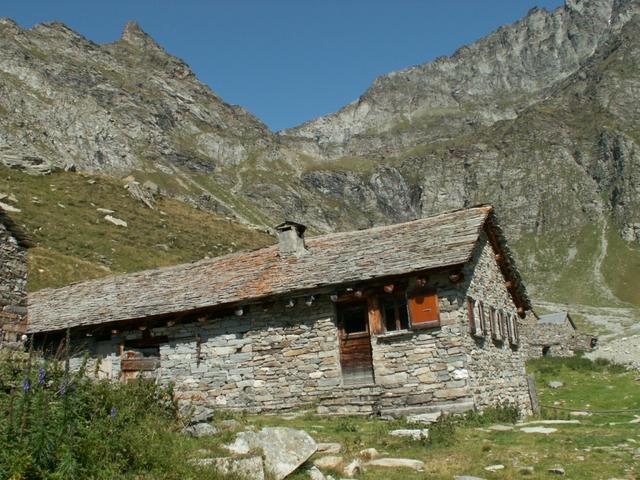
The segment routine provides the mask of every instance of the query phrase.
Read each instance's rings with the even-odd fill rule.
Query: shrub
[[[194,478],[192,474],[198,468],[184,461],[185,443],[190,440],[176,433],[180,427],[171,390],[159,387],[153,381],[137,380],[125,384],[88,379],[84,367],[72,374],[63,362],[15,352],[9,354],[0,351],[0,478],[18,480],[56,479],[166,478]],[[218,478],[214,471],[199,473],[198,478]]]

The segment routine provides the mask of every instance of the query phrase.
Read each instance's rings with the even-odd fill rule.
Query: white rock
[[[108,209],[104,208],[96,208],[96,211],[100,213],[108,214],[112,214],[116,212],[113,210]]]
[[[367,462],[367,466],[381,467],[396,468],[408,468],[416,470],[422,470],[424,467],[424,462],[419,460],[400,458],[381,458],[379,459],[375,459]]]
[[[514,429],[514,427],[509,425],[496,424],[488,427],[489,430],[498,431],[510,431]]]
[[[505,467],[504,465],[500,464],[494,464],[496,465],[491,465],[484,468],[487,471],[493,472],[504,469]]]
[[[320,453],[331,454],[335,454],[339,453],[342,449],[342,445],[339,443],[318,443],[317,446],[317,452]]]
[[[354,460],[345,467],[343,472],[347,477],[352,478],[356,475],[362,472],[363,468],[362,469],[362,465],[358,459]]]
[[[126,227],[128,226],[126,221],[117,218],[110,215],[105,215],[104,219],[118,226]]]
[[[307,470],[308,475],[311,480],[326,480],[326,478],[324,474],[316,467],[314,466],[310,466]]]
[[[21,209],[14,207],[3,202],[0,202],[0,208],[7,212],[13,213],[17,213],[21,212]]]
[[[591,413],[586,411],[573,411],[569,413],[572,416],[591,416]]]
[[[362,450],[358,453],[361,458],[369,460],[377,458],[379,456],[379,452],[374,448],[367,448]]]
[[[535,433],[548,434],[553,433],[557,431],[557,429],[548,427],[524,427],[519,430],[525,433]]]
[[[484,480],[484,479],[479,477],[462,475],[463,476],[454,476],[454,480]]]
[[[343,457],[339,456],[325,456],[317,458],[312,463],[317,467],[321,469],[328,469],[337,470],[343,462]]]
[[[265,479],[263,464],[261,458],[256,456],[257,457],[251,457],[238,459],[225,457],[213,459],[212,464],[217,468],[220,473],[227,475],[235,475],[254,480],[263,480]]]
[[[388,433],[392,436],[399,437],[407,437],[417,441],[418,440],[429,439],[429,429],[398,429],[397,430],[393,430]]]
[[[208,423],[196,423],[185,428],[184,432],[192,436],[197,438],[215,435],[219,432],[215,427]]]
[[[451,373],[451,377],[455,380],[458,380],[465,379],[469,378],[469,373],[467,369],[456,369]]]
[[[435,422],[439,419],[443,412],[434,412],[432,413],[426,413],[420,414],[410,415],[405,418],[408,423],[417,423],[430,424]]]
[[[294,471],[316,452],[317,446],[314,440],[305,431],[282,427],[267,427],[258,432],[245,431],[238,434],[234,443],[225,447],[236,454],[245,454],[251,451],[258,450],[262,451],[264,458],[264,466],[268,473],[276,480],[281,480]]]
[[[550,473],[551,473],[559,475],[565,475],[565,470],[561,467],[558,466],[548,469],[549,474]]]
[[[556,389],[564,386],[565,385],[561,382],[557,381],[552,381],[548,383],[548,387],[553,388],[551,389]]]

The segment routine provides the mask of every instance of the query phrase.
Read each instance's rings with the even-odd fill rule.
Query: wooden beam
[[[380,334],[384,332],[382,317],[378,297],[374,296],[370,296],[368,299],[368,310],[369,330],[371,334]]]

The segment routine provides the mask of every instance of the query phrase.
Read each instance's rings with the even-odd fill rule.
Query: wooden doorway
[[[340,342],[340,355],[343,384],[348,385],[369,384],[374,383],[374,379],[371,344],[368,317],[368,307],[367,300],[336,304]]]
[[[122,378],[125,382],[138,378],[155,378],[157,371],[160,366],[160,344],[169,341],[166,336],[153,337],[146,330],[143,334],[143,338],[125,341],[121,345],[121,366]]]

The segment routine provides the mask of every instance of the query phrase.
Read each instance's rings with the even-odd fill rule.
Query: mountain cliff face
[[[495,204],[533,284],[545,295],[567,284],[596,286],[581,290],[584,298],[608,298],[590,279],[611,280],[619,251],[629,253],[625,273],[640,271],[640,196],[640,0],[567,0],[566,5],[552,12],[534,8],[527,16],[444,58],[379,77],[359,99],[338,112],[275,134],[243,108],[228,105],[197,79],[185,63],[167,53],[134,23],[128,24],[120,40],[99,46],[56,22],[24,30],[10,20],[0,20],[0,162],[16,167],[46,170],[49,164],[61,167],[72,164],[79,170],[155,181],[164,194],[259,225],[269,226],[286,217],[307,223],[317,231],[345,230],[407,220],[440,211],[486,201]],[[627,292],[630,287],[621,284],[617,290]]]

